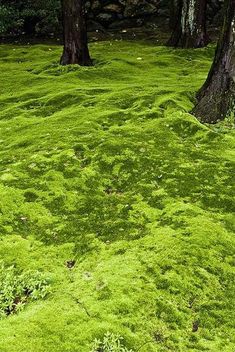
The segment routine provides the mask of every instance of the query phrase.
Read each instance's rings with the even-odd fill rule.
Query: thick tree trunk
[[[170,0],[170,13],[169,26],[172,31],[172,34],[175,29],[177,25],[178,21],[179,17],[180,19],[182,8],[182,1],[176,0]]]
[[[224,23],[221,35],[217,47],[214,60],[206,81],[200,90],[197,95],[198,102],[193,111],[194,115],[198,117],[202,122],[215,123],[218,121],[223,119],[231,113],[235,113],[235,0],[225,0],[225,8]]]
[[[63,65],[74,64],[78,64],[84,66],[88,66],[93,65],[89,54],[88,45],[85,14],[84,4],[84,0],[62,0],[63,21],[64,43],[64,48],[60,63]]]
[[[206,46],[209,42],[208,37],[206,31],[206,0],[175,0],[176,2],[174,6],[174,12],[176,19],[174,22],[174,28],[171,37],[168,42],[169,47],[170,46],[186,48],[197,48]]]

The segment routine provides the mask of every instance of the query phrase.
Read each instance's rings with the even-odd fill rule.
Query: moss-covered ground
[[[28,302],[18,313],[0,319],[0,352],[90,352],[92,343],[97,338],[102,339],[107,331],[123,336],[123,345],[135,352],[235,351],[234,220],[234,159],[235,134],[232,124],[228,122],[209,127],[201,124],[189,113],[192,107],[195,93],[206,77],[214,52],[214,47],[197,50],[175,50],[146,43],[119,41],[92,43],[91,52],[96,64],[93,68],[61,67],[57,64],[62,47],[43,45],[26,46],[1,45],[0,52],[0,258],[5,268],[13,266],[17,275],[37,270],[50,280],[50,290],[46,297]]]

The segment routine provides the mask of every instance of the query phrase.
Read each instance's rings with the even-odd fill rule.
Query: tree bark
[[[78,64],[82,66],[88,66],[92,65],[92,61],[89,54],[86,24],[85,11],[84,4],[84,0],[62,0],[63,27],[64,41],[64,47],[62,56],[60,62],[63,65],[74,64]]]
[[[182,0],[170,0],[170,13],[169,26],[172,31],[172,35],[176,33],[174,32],[178,32],[178,26],[176,25],[180,24],[179,18],[180,19],[181,19],[182,5]]]
[[[218,121],[223,119],[230,114],[235,112],[235,0],[225,0],[225,10],[223,27],[216,51],[214,60],[206,81],[198,93],[197,96],[198,101],[193,111],[194,115],[199,118],[202,122],[215,123]]]
[[[175,10],[174,11],[176,18],[173,31],[171,37],[168,42],[169,47],[170,46],[186,48],[196,48],[203,47],[207,45],[209,41],[206,31],[206,0],[175,0],[176,2],[174,6]]]

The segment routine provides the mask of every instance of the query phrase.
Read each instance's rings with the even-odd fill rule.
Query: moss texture
[[[235,134],[230,121],[211,127],[202,125],[188,112],[192,109],[195,93],[203,82],[210,66],[214,51],[213,47],[197,50],[175,50],[139,42],[112,41],[91,44],[91,52],[96,64],[92,68],[60,67],[58,61],[61,51],[61,47],[44,45],[26,46],[1,45],[0,50],[1,89],[0,104],[0,255],[5,267],[13,266],[20,272],[31,270],[40,271],[50,279],[50,293],[46,298],[27,304],[23,310],[0,321],[0,352],[89,352],[95,339],[102,339],[107,331],[122,336],[126,347],[135,351],[147,352],[180,351],[214,351],[233,352],[235,347],[234,226],[234,158]]]

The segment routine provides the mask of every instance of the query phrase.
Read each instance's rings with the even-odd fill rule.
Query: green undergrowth
[[[36,300],[45,297],[49,291],[48,290],[48,285],[49,283],[46,278],[42,276],[39,272],[27,272],[22,274],[17,272],[13,266],[8,267],[6,268],[3,264],[0,269],[0,319],[5,318],[5,317],[18,312],[23,309],[24,305],[28,303],[31,300]]]
[[[98,351],[164,352],[215,351],[233,352],[235,348],[234,231],[234,152],[235,140],[234,123],[231,119],[212,127],[201,124],[189,113],[193,106],[196,92],[206,77],[214,51],[213,47],[197,50],[177,50],[136,42],[111,41],[91,44],[91,51],[95,66],[88,69],[75,66],[62,67],[57,64],[62,48],[48,45],[23,46],[1,45],[0,51],[0,257],[2,265],[17,278],[37,274],[43,288],[36,300],[23,297],[24,305],[19,311],[15,309],[0,320],[0,352],[92,352],[96,343]],[[1,282],[8,282],[1,271]]]

